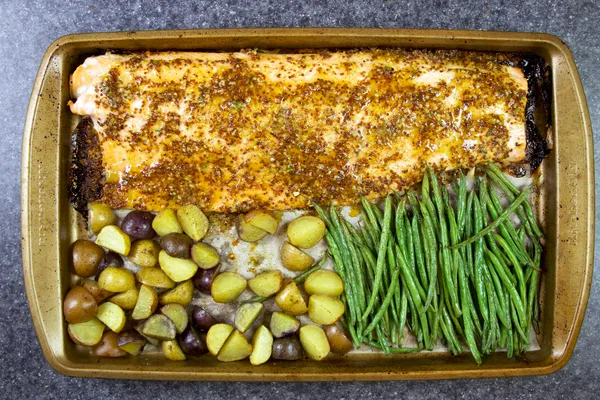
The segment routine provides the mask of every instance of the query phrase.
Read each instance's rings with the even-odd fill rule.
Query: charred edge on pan
[[[103,194],[103,187],[105,179],[103,173],[101,153],[98,135],[94,132],[92,118],[83,118],[79,123],[73,133],[72,138],[72,158],[69,170],[69,200],[73,207],[83,215],[87,217],[87,211],[88,203],[100,199]]]

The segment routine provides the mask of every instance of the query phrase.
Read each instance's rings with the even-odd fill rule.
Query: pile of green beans
[[[327,211],[315,205],[316,210],[327,225],[326,237],[335,269],[346,284],[342,298],[346,308],[343,320],[356,347],[364,344],[381,350],[388,354],[432,350],[439,341],[443,342],[451,354],[458,355],[468,348],[475,361],[480,364],[484,356],[501,348],[505,349],[508,357],[521,354],[529,349],[531,327],[538,329],[539,311],[538,303],[542,245],[542,234],[527,199],[532,185],[520,192],[495,164],[490,164],[478,175],[470,190],[462,171],[452,184],[442,185],[432,169],[428,167],[419,192],[412,189],[403,194],[388,195],[382,208],[363,198],[360,227],[356,227],[346,220],[333,205]],[[407,332],[415,336],[418,347],[404,347]]]

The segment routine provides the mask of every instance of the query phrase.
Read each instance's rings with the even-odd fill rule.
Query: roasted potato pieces
[[[297,248],[288,242],[283,242],[280,251],[281,259],[284,266],[288,269],[292,271],[303,271],[309,268],[314,262],[314,258],[303,251]]]
[[[110,225],[103,227],[96,239],[96,244],[110,250],[122,255],[127,256],[129,253],[131,245],[131,241],[129,236],[120,228],[115,225]]]
[[[98,282],[90,279],[83,280],[82,287],[85,289],[93,296],[97,303],[100,303],[114,294],[113,292],[104,289],[99,286]]]
[[[316,325],[305,325],[300,328],[300,340],[303,348],[309,358],[319,361],[325,358],[330,353],[330,346],[326,335],[322,328]]]
[[[142,334],[160,340],[171,340],[175,339],[176,335],[176,329],[174,324],[167,316],[160,314],[155,314],[148,318],[144,324],[142,330]]]
[[[120,348],[119,349],[118,342],[118,337],[117,333],[110,331],[106,331],[102,336],[100,342],[93,346],[92,350],[94,355],[102,357],[122,357],[127,355],[128,353]]]
[[[237,299],[246,288],[248,282],[240,275],[233,272],[225,272],[216,276],[213,281],[211,287],[211,294],[215,302],[220,303],[230,303]]]
[[[146,338],[134,329],[127,329],[120,332],[118,336],[118,347],[131,355],[135,356],[140,354],[147,342]]]
[[[151,287],[147,285],[142,285],[140,288],[137,300],[131,316],[135,320],[142,320],[148,318],[153,314],[156,309],[158,305],[158,296],[155,290]]]
[[[165,236],[173,232],[180,233],[184,232],[177,218],[176,212],[172,209],[167,208],[161,211],[157,214],[152,222],[152,227],[156,233],[160,236]]]
[[[87,240],[77,240],[74,244],[72,250],[72,257],[74,272],[81,277],[88,278],[95,275],[101,262],[103,259],[105,254],[103,249],[94,242]]]
[[[267,232],[271,234],[275,234],[278,228],[279,222],[270,212],[262,210],[254,210],[244,215],[245,222],[255,227]]]
[[[346,333],[338,325],[334,324],[325,327],[325,332],[330,345],[331,352],[338,355],[343,355],[347,353],[353,349],[353,345],[352,342]]]
[[[121,229],[133,239],[151,239],[156,236],[156,232],[152,227],[152,223],[155,217],[151,212],[134,210],[128,213],[124,218],[121,224]]]
[[[272,358],[276,360],[286,360],[290,361],[302,359],[303,353],[302,346],[298,338],[294,335],[289,337],[276,339],[273,341],[272,350]]]
[[[337,322],[344,313],[345,309],[344,304],[339,299],[318,294],[314,294],[309,297],[308,314],[312,321],[318,324],[325,325],[329,325]]]
[[[208,350],[204,341],[200,334],[190,325],[186,329],[181,335],[179,339],[179,343],[184,353],[195,356],[199,356],[208,352]]]
[[[231,325],[220,323],[214,325],[210,327],[207,334],[206,341],[207,347],[210,353],[215,356],[218,354],[226,340],[234,329]]]
[[[168,291],[163,293],[159,296],[159,300],[160,304],[164,304],[175,303],[185,306],[191,303],[193,295],[194,288],[193,284],[190,279],[181,283],[174,288]]]
[[[333,271],[321,269],[310,274],[304,283],[304,288],[309,295],[315,294],[319,294],[333,297],[337,297],[343,293],[344,287],[343,282],[339,275]]]
[[[96,233],[100,232],[104,227],[110,225],[114,225],[116,221],[116,218],[111,208],[103,203],[95,202],[91,202],[88,207],[88,223],[93,232]]]
[[[236,221],[236,228],[240,239],[246,242],[255,242],[265,237],[268,233],[268,232],[246,222],[243,215],[239,215]]]
[[[320,218],[313,216],[302,216],[289,223],[287,230],[287,235],[292,245],[302,248],[312,248],[324,237],[326,229],[325,223]]]
[[[174,361],[181,361],[186,360],[185,354],[179,344],[176,340],[166,340],[162,342],[161,347],[163,353],[167,359]]]
[[[126,317],[125,313],[122,308],[115,304],[110,302],[105,302],[98,307],[97,318],[115,333],[119,333],[124,327],[126,322]]]
[[[188,323],[188,316],[185,307],[180,304],[172,303],[164,306],[160,309],[160,312],[168,317],[174,323],[177,334],[181,334],[187,327]]]
[[[255,332],[253,336],[252,343],[252,352],[250,355],[250,363],[253,365],[259,365],[264,363],[270,359],[272,352],[273,340],[274,342],[273,336],[269,330],[262,324]]]
[[[218,273],[218,267],[208,269],[203,269],[199,268],[196,273],[192,279],[193,284],[196,289],[205,294],[210,294],[211,286],[214,278]]]
[[[141,283],[155,288],[164,289],[171,289],[176,286],[175,282],[161,269],[157,268],[144,268],[139,270],[136,274],[136,279]]]
[[[135,287],[135,279],[131,271],[124,268],[108,267],[100,274],[98,281],[99,288],[112,292],[124,292]]]
[[[257,275],[249,280],[248,283],[249,288],[259,296],[267,297],[271,296],[279,291],[281,287],[283,278],[281,272],[277,270],[272,270]]]
[[[125,310],[133,310],[137,302],[138,297],[139,293],[139,289],[136,287],[128,290],[124,292],[119,293],[115,295],[110,298],[110,302],[111,302],[119,306]]]
[[[90,292],[89,292],[84,288],[80,286],[72,287],[67,294],[63,303],[63,313],[68,323],[75,324],[86,322],[92,320],[98,314],[98,306],[97,302]]]
[[[90,320],[85,322],[73,324],[68,324],[67,330],[70,337],[75,343],[84,346],[94,346],[101,341],[105,326],[98,318],[93,318]]]
[[[292,335],[298,331],[300,327],[300,321],[294,317],[281,312],[275,312],[271,315],[270,326],[270,330],[274,337],[279,338]]]
[[[217,250],[209,244],[198,242],[193,245],[191,249],[191,256],[193,260],[200,268],[205,269],[210,269],[218,265],[220,261],[220,256]]]
[[[194,306],[192,310],[191,317],[192,322],[195,327],[202,331],[207,331],[214,325],[218,323],[215,318],[203,308],[196,306]]]
[[[183,230],[192,240],[197,241],[201,240],[205,236],[208,231],[209,225],[208,219],[204,213],[197,206],[189,204],[179,208],[177,211],[177,218]]]
[[[148,239],[144,240],[139,240],[135,241],[132,245],[128,256],[129,260],[140,267],[145,268],[155,267],[158,262],[158,256],[161,249],[159,245],[155,241]]]
[[[293,280],[289,280],[283,287],[275,297],[276,305],[285,312],[291,315],[301,315],[307,312],[308,308],[303,296],[295,282]]]
[[[160,238],[160,245],[164,251],[165,250],[168,255],[172,257],[188,259],[191,258],[191,246],[194,244],[191,238],[185,234],[176,232],[172,232]]]
[[[199,268],[192,260],[172,257],[167,254],[163,249],[159,254],[159,263],[162,270],[175,282],[181,282],[192,278]]]
[[[243,333],[246,332],[258,317],[262,311],[264,307],[262,303],[247,303],[240,306],[236,312],[234,319],[234,324],[237,330]]]
[[[241,332],[234,330],[229,336],[221,348],[217,356],[217,359],[224,362],[237,361],[244,359],[249,356],[252,352],[252,346]]]

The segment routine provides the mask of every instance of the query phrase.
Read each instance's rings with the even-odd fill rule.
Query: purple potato
[[[152,227],[152,223],[154,216],[152,213],[144,211],[132,211],[126,215],[121,224],[122,230],[132,238],[135,239],[151,239],[155,237],[156,233]]]
[[[194,285],[196,289],[205,294],[211,294],[210,288],[211,289],[212,282],[217,273],[217,267],[209,269],[201,269],[200,267],[192,279]]]
[[[166,253],[172,257],[188,259],[191,258],[190,249],[193,243],[192,239],[185,234],[181,233],[174,232],[168,234],[161,238],[160,243],[161,247],[166,251]]]
[[[209,331],[210,327],[216,324],[217,322],[214,317],[207,312],[207,311],[200,307],[194,306],[191,313],[191,317],[193,325],[201,331]]]
[[[204,354],[208,352],[205,342],[205,338],[203,338],[190,324],[179,337],[179,343],[184,353],[195,356],[199,356]]]

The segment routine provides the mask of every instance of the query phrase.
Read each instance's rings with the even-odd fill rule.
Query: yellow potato
[[[231,333],[234,329],[233,327],[227,324],[220,323],[214,325],[210,327],[207,334],[206,341],[207,347],[209,351],[212,355],[217,356],[223,345]]]
[[[192,246],[191,251],[191,256],[193,260],[200,268],[205,269],[209,269],[215,267],[220,261],[220,256],[217,250],[212,246],[208,244],[200,242],[197,242]]]
[[[116,218],[111,208],[103,203],[95,202],[91,202],[88,207],[88,223],[93,232],[96,233],[100,232],[105,226],[112,225],[116,224]]]
[[[103,323],[110,329],[114,332],[117,333],[121,331],[125,325],[126,321],[126,317],[125,313],[122,308],[115,304],[110,302],[105,302],[98,307],[97,318]]]
[[[325,333],[318,325],[305,325],[300,328],[300,341],[304,350],[311,359],[319,361],[325,358],[330,353],[330,346]]]
[[[194,289],[193,283],[190,279],[181,283],[174,288],[160,295],[159,300],[160,304],[176,303],[181,305],[186,306],[190,304],[192,300]]]
[[[130,237],[117,226],[115,225],[110,225],[103,227],[96,239],[96,244],[110,250],[122,255],[127,256],[130,250],[131,244]]]
[[[177,334],[181,334],[185,330],[188,324],[188,315],[185,307],[180,304],[171,303],[164,306],[160,310],[162,314],[168,317],[174,323]]]
[[[159,263],[162,270],[175,282],[181,282],[192,278],[198,269],[198,266],[191,260],[172,257],[167,254],[163,249],[159,254]]]
[[[186,357],[180,346],[176,340],[167,340],[162,342],[161,347],[163,353],[167,359],[175,361],[181,361],[186,360]]]
[[[132,318],[135,320],[142,320],[148,318],[153,314],[156,309],[158,305],[158,296],[155,290],[151,287],[146,285],[142,285],[139,291],[138,298],[136,304],[132,313]]]
[[[157,288],[164,289],[171,289],[176,286],[175,282],[170,278],[169,278],[163,270],[158,268],[141,268],[136,274],[136,278],[140,283]]]
[[[242,333],[246,332],[258,317],[262,311],[264,307],[262,303],[248,303],[240,305],[240,306],[236,312],[234,319],[234,324],[237,329]]]
[[[252,352],[250,356],[250,363],[253,365],[259,365],[264,363],[270,359],[272,352],[273,341],[273,337],[270,331],[262,324],[256,331],[253,336],[252,343]]]
[[[82,285],[88,292],[92,294],[97,303],[100,303],[114,294],[113,292],[104,289],[99,286],[98,282],[90,279],[84,280]]]
[[[119,333],[118,338],[118,342],[117,344],[120,349],[125,351],[130,354],[135,356],[140,354],[147,342],[147,341],[140,333],[133,329],[126,329]]]
[[[344,304],[339,299],[319,294],[314,294],[309,297],[308,314],[311,320],[316,324],[327,325],[333,324],[338,321],[344,313],[345,309]]]
[[[283,242],[280,251],[283,266],[292,271],[303,271],[309,268],[314,262],[314,258],[301,250],[297,248],[288,242]]]
[[[252,225],[246,222],[243,216],[239,215],[236,221],[236,229],[238,233],[240,239],[246,242],[255,242],[265,237],[268,233],[268,232]]]
[[[155,267],[158,261],[158,256],[161,249],[159,245],[154,241],[150,239],[146,239],[144,240],[138,240],[133,243],[130,250],[128,257],[130,261],[139,266],[143,268]]]
[[[287,232],[288,237],[291,243],[295,246],[303,248],[311,248],[314,246],[324,237],[326,229],[325,223],[319,218],[314,216],[301,216],[293,221],[288,225]]]
[[[149,317],[144,324],[141,333],[146,336],[160,340],[171,340],[175,339],[176,335],[176,331],[174,323],[170,319],[164,315],[160,314],[156,314]]]
[[[333,271],[321,269],[310,274],[304,284],[304,288],[309,295],[316,294],[320,294],[333,297],[337,297],[343,293],[344,287],[343,282],[339,275]]]
[[[293,280],[289,280],[289,281],[276,296],[275,299],[277,306],[290,315],[301,315],[307,312],[308,308],[300,290]]]
[[[225,272],[217,275],[214,279],[211,285],[211,295],[216,303],[229,303],[237,299],[244,291],[247,285],[247,281],[239,274],[232,272]]]
[[[68,333],[71,339],[77,344],[90,347],[95,345],[101,341],[105,326],[97,317],[90,320],[82,323],[72,324],[68,324]]]
[[[250,279],[248,283],[249,288],[259,296],[268,297],[276,293],[280,290],[282,283],[282,273],[278,270],[271,270],[273,271],[264,272]]]
[[[251,225],[254,226],[271,234],[275,234],[277,230],[279,222],[270,212],[263,210],[253,210],[248,213],[244,216],[244,220]]]
[[[206,234],[209,228],[209,223],[208,219],[198,206],[190,204],[182,207],[177,210],[177,218],[184,232],[195,241],[201,240]]]
[[[234,330],[229,336],[221,348],[219,352],[217,357],[219,361],[229,362],[232,361],[238,361],[244,359],[249,356],[252,352],[252,346],[241,332]]]
[[[139,291],[136,287],[128,290],[124,292],[119,293],[115,295],[110,298],[110,302],[111,302],[119,306],[125,310],[133,310],[137,302]]]
[[[172,209],[167,208],[159,212],[153,220],[152,227],[159,236],[165,236],[170,233],[182,233],[183,230],[177,218],[176,212]]]
[[[98,284],[100,288],[108,291],[117,293],[120,292],[124,292],[135,287],[135,279],[131,271],[125,268],[121,268],[109,266],[102,271],[98,279]]]

